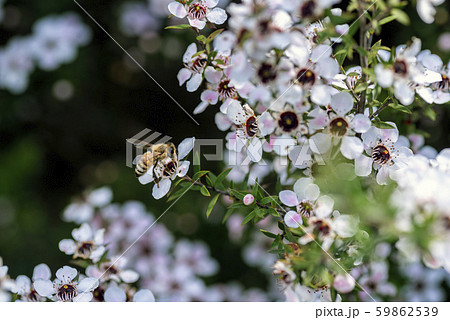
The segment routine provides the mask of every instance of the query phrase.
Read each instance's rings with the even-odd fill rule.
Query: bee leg
[[[160,180],[156,175],[155,169],[158,164],[158,161],[156,161],[153,167],[153,171],[152,172],[154,179],[155,182],[158,188],[159,188],[159,182]]]

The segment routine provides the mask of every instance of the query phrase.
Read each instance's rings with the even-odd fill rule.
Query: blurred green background
[[[58,250],[58,241],[68,237],[74,225],[62,222],[61,214],[65,206],[85,189],[106,185],[111,185],[117,202],[134,199],[142,201],[158,217],[169,205],[163,200],[157,201],[151,198],[151,185],[142,186],[135,177],[133,170],[125,165],[125,139],[146,128],[172,136],[176,145],[185,137],[210,138],[221,138],[224,134],[218,131],[213,121],[217,108],[209,107],[206,112],[196,116],[199,126],[186,116],[174,103],[142,70],[138,69],[116,44],[83,13],[75,3],[69,0],[23,1],[6,1],[5,23],[0,24],[0,47],[4,46],[12,37],[29,34],[35,21],[45,16],[69,11],[78,13],[94,34],[89,45],[82,47],[76,60],[52,72],[46,72],[38,69],[32,73],[28,89],[22,95],[15,95],[0,89],[0,254],[10,269],[11,276],[30,274],[36,264],[46,262],[53,270],[67,263],[68,257]],[[120,32],[118,24],[121,6],[128,1],[95,2],[80,0],[80,2],[118,42],[140,61],[146,70],[186,109],[191,112],[199,102],[199,92],[193,94],[178,86],[176,75],[182,65],[181,58],[187,45],[195,39],[193,31],[161,30],[153,45],[159,49],[150,55],[140,50],[138,38],[128,37]],[[212,256],[221,263],[220,281],[235,280],[257,287],[263,277],[243,264],[238,247],[228,241],[226,228],[220,223],[222,213],[218,207],[207,222],[203,215],[209,200],[196,193],[188,193],[160,220],[179,236],[204,239],[211,248]],[[407,10],[412,22],[410,27],[404,27],[395,22],[386,26],[381,36],[384,45],[389,46],[407,42],[413,34],[422,39],[424,48],[431,49],[447,62],[450,54],[439,49],[437,42],[439,34],[450,31],[448,4],[439,7],[435,25],[427,25],[418,18],[415,7],[410,5]],[[405,128],[416,125],[420,129],[431,133],[426,142],[439,150],[450,145],[450,115],[448,107],[435,107],[438,114],[436,123],[425,118],[411,119],[406,115],[397,115]],[[69,100],[61,101],[52,93],[59,80],[69,80],[75,91]],[[221,163],[203,163],[204,168],[219,172]],[[391,120],[387,112],[381,116],[385,120]]]

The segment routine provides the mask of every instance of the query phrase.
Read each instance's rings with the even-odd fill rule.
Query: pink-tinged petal
[[[110,286],[105,292],[104,296],[105,302],[125,302],[126,300],[126,295],[125,291],[121,288],[120,287]]]
[[[78,290],[81,292],[85,292],[92,291],[97,288],[99,284],[99,280],[95,278],[85,278],[79,282],[78,286]]]
[[[197,47],[195,43],[191,43],[187,48],[183,56],[183,63],[188,63],[193,60],[192,59],[193,55],[195,55],[197,52]]]
[[[35,281],[33,285],[38,294],[43,297],[49,297],[56,293],[52,282],[49,280],[45,280],[39,279]]]
[[[231,127],[232,123],[228,118],[227,116],[222,113],[218,112],[215,116],[215,122],[218,129],[222,131],[226,131]]]
[[[394,127],[393,129],[378,129],[380,133],[382,142],[383,141],[385,141],[389,139],[393,142],[395,142],[397,141],[399,136],[399,132],[395,123],[393,122],[389,122],[389,121],[385,123],[387,123]]]
[[[59,250],[65,253],[70,255],[74,254],[76,249],[76,245],[74,241],[70,239],[64,239],[59,242]]]
[[[299,203],[298,201],[297,194],[294,192],[290,190],[284,190],[279,193],[279,195],[280,201],[287,206],[288,206],[292,207],[297,205]]]
[[[325,154],[331,147],[331,137],[329,134],[321,133],[317,133],[311,137],[310,140],[310,145],[311,149],[314,153],[321,154]]]
[[[227,16],[226,11],[220,8],[215,8],[209,12],[206,16],[209,21],[215,24],[220,25],[224,23],[227,19]]]
[[[144,185],[150,183],[151,181],[152,183],[154,179],[153,176],[153,166],[147,170],[147,172],[138,178],[139,182]]]
[[[56,275],[57,278],[64,281],[70,281],[74,279],[77,275],[78,273],[76,269],[68,266],[65,266],[57,270]]]
[[[192,73],[189,69],[185,68],[184,68],[180,70],[177,75],[177,78],[179,82],[180,87],[181,86],[191,77]]]
[[[331,79],[335,77],[339,72],[339,65],[335,59],[328,57],[323,59],[322,59],[318,62],[317,67],[317,69],[319,73],[322,78]]]
[[[389,174],[389,170],[388,166],[381,166],[381,167],[378,172],[376,178],[378,184],[381,185],[386,185],[388,180]]]
[[[190,25],[200,30],[201,30],[205,27],[206,23],[207,22],[195,19],[192,19],[188,18],[189,22]]]
[[[355,159],[355,174],[358,176],[368,176],[371,172],[373,163],[371,158],[363,155],[361,155],[361,156]]]
[[[184,18],[187,14],[187,12],[183,4],[175,1],[170,3],[169,2],[168,8],[170,13],[179,18]]]
[[[334,202],[334,200],[330,197],[326,195],[319,197],[316,204],[315,215],[320,218],[326,218],[330,216],[333,210]]]
[[[292,228],[299,228],[303,223],[302,216],[296,212],[294,211],[288,211],[285,216],[284,219],[285,224],[289,227]]]
[[[171,186],[171,180],[169,179],[163,179],[163,180],[159,182],[159,185],[155,183],[155,184],[153,188],[152,194],[155,199],[160,199],[166,195],[169,191]]]
[[[324,110],[319,107],[315,107],[307,116],[313,118],[308,121],[308,127],[309,127],[311,131],[316,131],[314,130],[322,129],[328,124],[329,118],[325,110]]]
[[[215,84],[219,83],[223,75],[223,71],[219,70],[217,70],[214,68],[210,66],[208,66],[205,70],[205,79],[210,83]]]
[[[364,151],[364,147],[362,142],[359,138],[355,137],[347,136],[345,136],[342,138],[340,150],[343,156],[347,158],[348,159],[355,159],[359,157],[362,153]]]
[[[343,91],[332,96],[331,98],[331,102],[330,106],[338,115],[343,116],[347,114],[350,110],[352,110],[354,102],[352,97],[350,93]]]
[[[344,293],[348,293],[352,291],[354,289],[356,281],[355,280],[351,275],[347,274],[343,275],[339,274],[335,277],[334,281],[333,286],[338,292]]]
[[[180,177],[184,177],[187,173],[189,169],[190,163],[190,161],[183,161],[179,167],[178,166],[178,171],[177,175]]]
[[[198,89],[202,82],[203,78],[201,74],[196,73],[192,75],[191,79],[187,82],[186,87],[187,91],[190,92],[194,92]]]
[[[155,298],[153,294],[150,290],[146,289],[141,289],[134,294],[133,298],[133,302],[155,302]]]
[[[32,277],[33,281],[40,279],[45,280],[49,280],[51,276],[51,272],[49,267],[45,264],[43,263],[36,266],[33,271],[33,275]]]
[[[178,158],[180,159],[184,159],[192,150],[194,146],[195,140],[195,138],[193,137],[191,138],[185,138],[178,146]]]
[[[236,101],[236,100],[229,98],[225,100],[220,107],[220,110],[223,114],[227,114],[228,107]]]
[[[368,131],[369,130],[371,126],[371,122],[369,118],[366,115],[359,113],[355,115],[351,122],[351,125],[354,131],[359,133],[363,133]]]
[[[258,125],[260,130],[261,136],[264,136],[269,135],[275,130],[276,126],[277,126],[275,121],[269,112],[265,112],[259,117],[258,121]]]
[[[206,109],[209,105],[209,103],[207,102],[202,102],[194,109],[193,113],[194,115],[199,114],[206,110]]]
[[[202,92],[201,96],[201,100],[205,102],[207,102],[212,105],[214,105],[217,103],[218,99],[218,94],[216,91],[210,90],[206,90]]]

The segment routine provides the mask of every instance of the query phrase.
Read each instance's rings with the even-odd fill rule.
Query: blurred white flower
[[[94,232],[91,227],[88,223],[83,223],[80,227],[72,231],[72,235],[75,240],[69,239],[64,239],[59,242],[59,249],[63,252],[69,255],[73,255],[73,259],[79,258],[86,259],[90,259],[94,262],[98,262],[104,253],[106,249],[104,245],[104,241],[103,237],[105,230],[101,229]]]

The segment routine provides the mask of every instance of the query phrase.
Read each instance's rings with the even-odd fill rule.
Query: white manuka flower
[[[424,90],[429,90],[428,95],[430,95],[432,99],[426,100],[429,103],[433,103],[442,104],[446,103],[450,101],[450,62],[446,65],[444,65],[440,57],[432,53],[428,50],[423,50],[418,56],[418,61],[427,69],[438,73],[442,76],[440,81],[433,82],[429,88],[421,89]]]
[[[445,0],[417,0],[417,10],[418,14],[423,21],[428,24],[430,24],[434,22],[434,18],[436,11],[435,7],[443,3],[444,3]]]
[[[69,239],[65,239],[60,241],[59,245],[59,249],[63,252],[69,255],[73,255],[73,259],[79,258],[86,259],[90,259],[94,262],[98,262],[106,250],[104,244],[104,239],[103,237],[105,229],[101,229],[94,232],[88,223],[83,223],[80,228],[72,230],[72,235],[75,240]]]
[[[165,196],[169,192],[171,185],[171,181],[178,177],[184,177],[189,169],[190,163],[189,161],[180,161],[186,157],[194,147],[195,137],[184,139],[178,146],[176,159],[169,158],[169,157],[158,163],[158,168],[153,169],[153,165],[148,169],[146,173],[139,178],[140,184],[147,184],[154,181],[156,182],[153,188],[152,194],[155,199],[159,199]],[[156,177],[153,176],[153,170],[156,173]],[[171,168],[171,171],[166,169]]]
[[[74,280],[78,274],[77,270],[69,266],[65,266],[56,271],[56,278],[53,282],[50,280],[37,279],[33,284],[35,289],[40,296],[52,299],[56,298],[60,301],[88,302],[92,300],[93,296],[92,291],[98,287],[98,279],[94,278],[85,278],[79,282]]]
[[[317,129],[319,125],[324,124],[326,128],[325,132],[321,132],[314,134],[311,138],[311,147],[313,152],[320,154],[324,154],[328,152],[333,145],[337,145],[340,141],[340,150],[343,156],[349,159],[354,159],[360,156],[364,149],[363,144],[359,138],[355,136],[355,133],[363,133],[368,131],[371,126],[371,121],[365,114],[358,114],[354,115],[350,113],[353,108],[354,102],[350,93],[343,91],[332,96],[330,106],[332,110],[328,113],[319,108],[317,108],[308,115],[312,118],[310,127]]]
[[[355,159],[355,171],[357,176],[368,176],[372,171],[373,166],[378,172],[376,178],[379,185],[387,184],[387,180],[389,176],[394,174],[396,170],[397,170],[404,166],[407,158],[413,155],[412,151],[408,148],[403,146],[399,147],[396,143],[400,134],[394,123],[388,123],[395,127],[392,129],[381,129],[372,127],[366,132],[361,135],[366,149],[366,152],[369,156],[362,155]]]
[[[207,21],[218,25],[222,24],[226,21],[227,17],[226,11],[220,8],[215,8],[219,1],[220,0],[196,0],[192,1],[175,1],[171,2],[168,6],[170,13],[179,18],[183,18],[187,16],[190,25],[198,29],[203,29],[205,26]]]
[[[236,126],[236,143],[234,151],[239,152],[245,144],[247,147],[247,155],[253,162],[257,162],[261,161],[263,148],[262,143],[259,137],[259,133],[258,120],[253,111],[246,103],[243,107],[237,100],[233,100],[227,108],[227,116]]]
[[[306,96],[305,91],[311,91],[311,101],[318,105],[324,106],[330,103],[332,88],[327,85],[328,80],[332,80],[339,71],[339,66],[335,59],[331,58],[332,48],[328,45],[319,45],[313,49],[310,54],[308,48],[304,46],[298,46],[293,44],[286,50],[286,54],[297,67],[300,67],[295,70],[291,70],[291,72],[294,77],[294,82],[300,89],[300,95]]]
[[[287,226],[293,228],[298,228],[302,223],[302,216],[309,218],[314,215],[320,217],[328,217],[331,213],[333,209],[334,201],[333,199],[326,195],[319,197],[320,193],[319,187],[309,178],[300,178],[294,185],[294,191],[288,190],[284,190],[279,193],[280,202],[289,207],[296,207],[296,211],[288,211],[284,220]]]
[[[388,68],[386,68],[381,64],[376,65],[374,70],[376,75],[378,84],[385,89],[394,85],[394,96],[404,105],[409,105],[413,102],[415,94],[414,88],[418,87],[417,93],[428,102],[427,93],[420,90],[425,85],[442,80],[440,74],[422,67],[417,62],[417,55],[419,54],[421,47],[421,40],[416,38],[415,38],[409,47],[403,46],[397,47],[395,59],[393,65]]]
[[[293,282],[296,278],[295,274],[290,267],[286,265],[283,261],[279,260],[278,260],[273,267],[273,274],[278,276],[278,281],[277,281],[281,286],[283,291],[287,289],[288,287],[292,286]]]
[[[195,43],[193,43],[188,46],[183,56],[183,61],[185,68],[181,69],[178,73],[177,78],[181,87],[187,80],[186,88],[188,92],[193,92],[197,90],[201,84],[203,79],[203,72],[206,66],[207,62],[207,57],[205,53],[202,53],[194,57],[197,52],[197,47]]]
[[[21,301],[35,302],[44,301],[44,297],[40,296],[35,289],[29,277],[24,275],[21,275],[16,278],[15,287],[12,291],[20,296]],[[33,282],[39,280],[50,280],[51,276],[51,272],[49,267],[45,264],[38,264],[34,269],[32,279]]]

